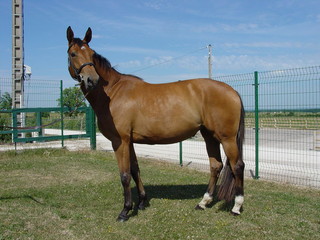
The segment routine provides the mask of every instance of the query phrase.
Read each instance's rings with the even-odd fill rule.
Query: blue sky
[[[74,84],[67,71],[67,49],[66,30],[69,25],[73,28],[76,37],[83,38],[88,27],[92,27],[93,37],[90,46],[108,59],[121,73],[134,73],[149,82],[166,82],[198,77],[208,77],[207,52],[206,45],[213,44],[213,76],[221,75],[292,68],[319,65],[320,47],[320,0],[271,0],[267,1],[251,0],[208,0],[204,1],[196,0],[111,0],[70,0],[66,1],[56,0],[24,0],[25,64],[32,66],[33,79],[57,79],[70,80],[70,84]],[[0,0],[0,77],[11,77],[11,1]]]

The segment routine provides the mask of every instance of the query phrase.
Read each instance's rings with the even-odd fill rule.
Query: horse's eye
[[[73,52],[69,55],[71,55],[71,57],[75,57],[77,55]]]

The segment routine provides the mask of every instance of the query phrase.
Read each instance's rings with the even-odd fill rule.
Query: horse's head
[[[89,27],[83,40],[78,38],[74,38],[74,33],[70,26],[69,26],[67,30],[68,47],[68,57],[69,65],[68,69],[70,74],[72,78],[80,82],[84,86],[86,90],[90,90],[97,84],[100,77],[99,76],[95,69],[92,58],[94,52],[88,45],[92,37],[92,32]]]

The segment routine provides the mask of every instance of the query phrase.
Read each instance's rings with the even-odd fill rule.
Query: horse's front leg
[[[128,213],[132,208],[132,201],[130,184],[131,178],[130,157],[130,143],[122,140],[121,144],[115,151],[116,156],[118,163],[120,174],[121,181],[124,191],[124,206],[117,219],[117,221],[121,221],[121,222],[125,221],[129,219]]]

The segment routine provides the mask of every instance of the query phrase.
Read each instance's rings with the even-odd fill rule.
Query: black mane
[[[99,54],[95,52],[94,51],[93,58],[94,64],[97,64],[101,66],[104,70],[109,71],[111,69],[112,69],[111,63],[104,57]]]
[[[106,58],[99,54],[95,52],[94,52],[93,56],[93,60],[94,64],[98,64],[99,65],[106,71],[113,70],[120,74],[116,69],[112,67],[111,63]],[[121,75],[131,76],[139,79],[142,80],[144,80],[134,75],[128,74],[123,74]]]

